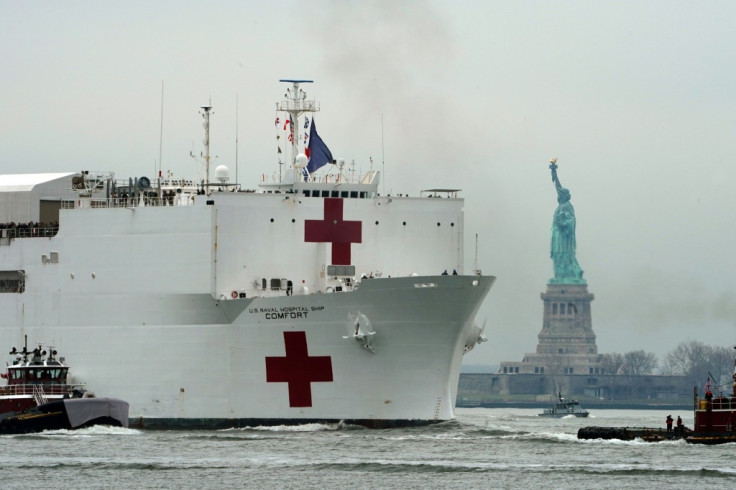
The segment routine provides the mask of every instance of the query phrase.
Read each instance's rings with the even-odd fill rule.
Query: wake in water
[[[95,426],[72,430],[61,429],[57,430],[49,430],[35,433],[23,434],[5,435],[0,437],[6,438],[25,439],[54,438],[65,438],[69,439],[80,438],[85,438],[103,436],[125,436],[138,435],[142,434],[142,430],[119,427],[99,425]]]
[[[330,431],[353,430],[370,430],[360,426],[342,422],[334,424],[311,423],[296,425],[259,426],[222,429],[217,432],[224,432],[239,431],[237,432],[252,431],[279,432],[315,432]]]

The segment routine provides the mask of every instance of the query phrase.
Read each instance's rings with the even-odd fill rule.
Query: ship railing
[[[53,237],[58,233],[59,229],[58,224],[45,224],[21,225],[9,224],[0,224],[0,239],[7,239],[39,237]]]
[[[97,198],[91,199],[79,199],[74,201],[68,200],[61,201],[61,209],[94,209],[152,207],[164,207],[189,206],[194,204],[195,194],[183,194],[181,195],[171,195],[162,197],[154,196],[124,197]]]
[[[353,171],[346,170],[341,173],[333,170],[329,173],[323,174],[312,174],[299,182],[303,183],[354,184],[370,184],[375,172],[369,172],[363,175],[355,175]],[[263,173],[261,179],[261,184],[277,184],[286,183],[283,176],[277,172],[269,174]]]
[[[34,399],[39,389],[40,389],[44,396],[53,395],[61,395],[70,394],[75,390],[85,390],[85,384],[47,384],[16,384],[0,386],[0,396],[34,396]]]
[[[730,400],[728,397],[716,397],[709,400],[701,397],[698,401],[697,408],[702,411],[709,410],[732,410],[736,409],[736,397],[732,397]]]
[[[228,293],[223,291],[219,296],[220,300],[251,298],[268,298],[286,296],[306,296],[314,294],[336,293],[353,291],[360,283],[360,281],[351,281],[343,283],[331,283],[323,286],[311,285],[294,285],[290,291],[287,287],[270,287],[262,288],[260,285],[255,288],[234,290]]]

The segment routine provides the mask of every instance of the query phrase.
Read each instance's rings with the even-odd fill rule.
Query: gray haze
[[[578,258],[593,295],[593,324],[600,352],[652,351],[660,357],[687,338],[718,346],[736,343],[736,168],[732,143],[736,134],[736,6],[733,2],[621,1],[307,1],[128,1],[128,2],[50,1],[0,3],[2,58],[0,136],[0,173],[114,170],[118,177],[154,174],[159,157],[161,94],[164,83],[162,167],[181,177],[193,177],[197,169],[188,152],[202,150],[202,129],[197,107],[213,102],[212,150],[235,173],[236,106],[238,110],[238,179],[246,188],[277,169],[274,127],[275,105],[285,90],[279,78],[312,78],[308,93],[320,102],[319,132],[334,153],[364,171],[385,159],[385,192],[416,194],[425,187],[461,188],[466,201],[466,271],[474,267],[474,235],[478,234],[478,268],[499,277],[478,318],[488,320],[487,335],[491,340],[465,357],[468,364],[493,364],[534,351],[541,326],[541,294],[552,274],[548,237],[557,196],[546,165],[556,155],[561,183],[570,189],[577,216]]]

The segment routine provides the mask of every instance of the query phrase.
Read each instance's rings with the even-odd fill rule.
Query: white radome
[[[230,177],[230,173],[229,168],[225,165],[218,165],[215,170],[215,177],[218,182],[223,183],[227,183]]]
[[[301,169],[306,167],[308,163],[308,157],[304,154],[300,154],[296,156],[295,163],[295,167],[299,169]]]

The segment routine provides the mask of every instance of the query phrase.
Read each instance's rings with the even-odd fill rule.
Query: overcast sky
[[[0,174],[113,169],[119,177],[154,174],[161,150],[163,167],[182,177],[194,177],[195,165],[188,152],[201,150],[202,132],[198,106],[213,103],[212,152],[234,172],[238,115],[238,180],[248,187],[277,168],[274,135],[275,104],[285,92],[279,78],[312,79],[315,83],[304,88],[321,103],[318,131],[333,153],[364,170],[385,158],[386,192],[417,194],[420,189],[438,187],[460,188],[466,201],[466,271],[473,269],[475,237],[478,233],[478,268],[499,278],[478,315],[490,340],[465,357],[468,365],[517,361],[536,348],[542,313],[541,295],[552,272],[548,239],[557,196],[548,171],[549,158],[557,156],[561,183],[571,191],[577,217],[578,258],[593,295],[593,325],[600,353],[645,349],[661,357],[683,340],[696,339],[713,346],[736,343],[736,89],[736,3],[729,1],[397,1],[119,1],[0,1],[2,64],[0,79]],[[161,133],[162,82],[164,114]]]

